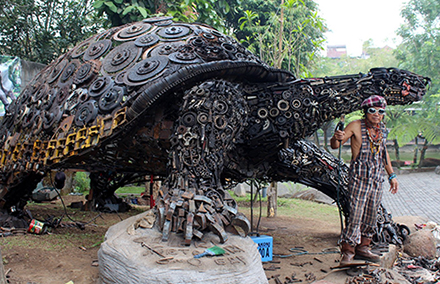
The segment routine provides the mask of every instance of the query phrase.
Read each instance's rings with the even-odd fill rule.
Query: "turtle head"
[[[402,105],[409,104],[413,102],[421,100],[431,82],[430,78],[421,76],[409,71],[393,68],[372,68],[367,75],[375,82],[375,93],[383,96],[389,105]]]

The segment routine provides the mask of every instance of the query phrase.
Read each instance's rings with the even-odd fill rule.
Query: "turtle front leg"
[[[348,167],[341,161],[323,149],[317,147],[314,143],[304,140],[299,140],[289,146],[289,148],[280,150],[279,154],[279,158],[277,162],[272,168],[271,176],[277,180],[287,180],[297,182],[317,189],[336,201],[338,198],[337,191],[339,185],[339,203],[344,214],[347,218],[349,213],[348,174]]]
[[[238,214],[236,204],[222,185],[222,171],[228,162],[227,153],[235,147],[234,140],[241,132],[247,116],[247,105],[238,90],[238,86],[222,80],[214,80],[205,82],[185,92],[182,106],[171,137],[171,148],[168,168],[170,173],[162,188],[163,194],[158,203],[159,219],[159,225],[163,232],[162,241],[168,240],[170,232],[184,232],[185,244],[190,245],[193,236],[201,239],[204,231],[212,231],[219,236],[222,243],[228,239],[225,229],[239,222],[245,232],[249,230],[248,222],[246,218]]]

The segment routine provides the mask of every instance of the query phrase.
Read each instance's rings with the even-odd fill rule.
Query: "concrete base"
[[[193,241],[191,246],[183,246],[183,235],[172,233],[168,242],[161,242],[162,234],[156,228],[148,229],[138,228],[134,229],[149,212],[146,212],[125,220],[111,227],[106,234],[105,240],[98,253],[101,283],[187,283],[235,283],[239,284],[246,283],[268,283],[267,279],[262,266],[261,258],[256,245],[249,237],[244,238],[234,235],[229,235],[229,240],[224,244],[219,244],[219,238],[211,233],[206,234],[201,241]],[[195,255],[203,252],[214,245],[218,245],[226,251],[226,255],[220,256],[194,258]]]

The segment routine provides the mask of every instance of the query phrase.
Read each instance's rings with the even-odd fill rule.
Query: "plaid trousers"
[[[362,139],[362,143],[359,155],[350,165],[349,174],[350,178],[348,187],[350,202],[350,212],[347,224],[342,233],[340,241],[348,242],[352,245],[360,244],[361,235],[370,239],[373,235],[377,225],[377,213],[382,197],[382,184],[384,180],[384,172],[385,138],[380,146],[382,150],[375,154],[372,153],[366,131],[363,119],[361,125]]]

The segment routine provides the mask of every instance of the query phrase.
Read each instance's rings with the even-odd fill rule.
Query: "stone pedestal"
[[[267,279],[262,266],[261,258],[256,245],[249,237],[244,238],[236,235],[229,235],[229,240],[224,244],[219,244],[219,238],[211,233],[205,234],[201,241],[193,241],[190,246],[184,246],[182,234],[171,234],[169,241],[161,242],[161,232],[154,227],[150,229],[136,228],[140,222],[148,215],[148,211],[125,220],[111,227],[106,234],[106,238],[98,253],[100,272],[100,279],[102,283],[180,283],[240,283],[268,283]],[[194,258],[195,255],[203,252],[216,244],[227,252],[223,256]]]

